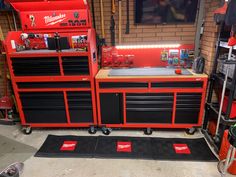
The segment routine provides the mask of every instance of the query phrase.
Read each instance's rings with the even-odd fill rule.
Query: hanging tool
[[[95,16],[95,11],[94,4],[94,0],[91,0],[92,16],[93,18],[93,25],[94,29],[96,29],[96,25]]]
[[[111,1],[112,5],[112,9],[111,22],[110,30],[111,36],[111,42],[112,46],[115,46],[115,24],[114,15],[116,11],[115,4],[115,0],[113,0]]]
[[[126,29],[126,30],[125,34],[129,34],[130,32],[130,25],[129,12],[129,0],[126,0],[127,16]]]
[[[101,23],[102,37],[101,42],[100,42],[102,46],[106,44],[105,40],[105,36],[104,21],[104,13],[103,4],[103,0],[100,0],[100,4],[101,14]]]
[[[122,36],[122,0],[119,0],[119,44],[121,44]]]
[[[4,37],[3,32],[1,26],[0,27],[0,41],[4,41]]]
[[[18,31],[17,24],[16,23],[16,19],[15,15],[14,10],[12,10],[12,14],[14,26],[14,30],[17,31]]]
[[[13,31],[13,29],[10,18],[9,14],[7,12],[7,19],[10,31]]]

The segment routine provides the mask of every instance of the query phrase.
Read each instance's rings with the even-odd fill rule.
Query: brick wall
[[[201,45],[201,55],[206,59],[205,72],[208,74],[210,74],[213,66],[213,64],[215,53],[215,46],[218,34],[218,27],[214,21],[213,15],[215,14],[213,12],[219,7],[220,1],[221,0],[206,0],[205,9],[206,14],[204,28],[204,32],[202,36]]]
[[[125,34],[126,22],[126,0],[123,0],[122,3],[122,44],[132,44],[157,43],[170,43],[172,42],[184,44],[193,44],[195,39],[196,26],[192,24],[180,25],[135,25],[134,23],[135,13],[134,0],[130,0],[130,34]],[[107,44],[110,44],[111,40],[110,36],[111,10],[111,0],[103,0],[104,8],[105,33],[105,35]],[[97,32],[101,37],[101,26],[100,20],[101,22],[100,13],[100,0],[94,0],[95,12],[96,28]],[[115,16],[116,30],[115,29],[116,35],[116,41],[118,44],[118,15],[119,17],[118,1],[116,1],[116,12]],[[89,0],[91,5],[91,0]]]

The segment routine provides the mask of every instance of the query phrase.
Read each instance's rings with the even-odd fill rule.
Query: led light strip
[[[116,46],[117,49],[142,49],[157,48],[179,48],[180,46],[180,44],[156,44],[154,45],[126,45]]]

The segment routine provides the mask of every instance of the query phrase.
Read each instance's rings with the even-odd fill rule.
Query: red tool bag
[[[230,116],[229,116],[232,120],[232,118],[236,118],[236,101],[233,101],[231,109]],[[228,96],[225,96],[224,98],[222,111],[223,111],[225,114],[227,109],[228,103]]]
[[[226,158],[230,145],[228,141],[228,131],[227,129],[224,133],[224,135],[222,141],[220,150],[219,155],[219,159],[221,160],[226,159]],[[228,167],[228,172],[231,174],[236,175],[236,162],[235,160],[229,168]],[[235,157],[236,159],[236,154]]]

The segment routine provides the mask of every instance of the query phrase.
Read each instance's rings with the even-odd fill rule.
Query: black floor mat
[[[48,135],[48,136],[44,143],[39,150],[35,155],[37,157],[66,157],[64,158],[71,157],[85,157],[92,158],[93,156],[97,141],[97,137],[87,136],[60,136]]]
[[[100,136],[96,137],[90,136],[59,136],[49,135],[43,145],[35,155],[37,157],[76,157],[99,158],[117,158],[140,159],[165,160],[173,160],[196,161],[217,161],[217,159],[211,151],[206,142],[204,138],[192,139],[164,138],[136,137],[110,137]]]
[[[171,160],[200,161],[217,161],[217,159],[208,146],[204,138],[192,139],[185,139],[175,138],[171,139],[165,138],[161,138],[155,139],[157,138],[152,138],[152,147],[153,157],[154,159],[163,160],[167,160],[165,159]]]
[[[94,157],[103,158],[125,158],[144,159],[152,159],[152,152],[150,151],[151,147],[151,143],[150,138],[136,137],[109,137],[102,136],[98,137],[98,142],[95,150]]]

